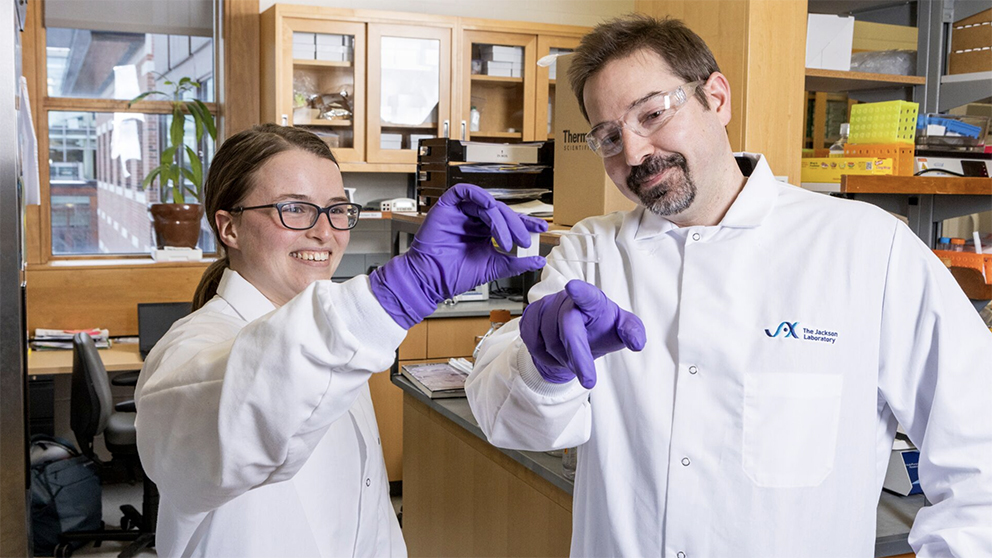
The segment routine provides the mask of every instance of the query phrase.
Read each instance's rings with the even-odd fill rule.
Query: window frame
[[[143,253],[85,254],[54,254],[52,240],[52,214],[49,155],[49,112],[77,112],[108,113],[118,112],[163,115],[172,115],[171,101],[151,100],[142,100],[129,107],[127,100],[65,97],[49,97],[47,86],[47,30],[43,23],[43,7],[40,2],[34,2],[29,5],[29,15],[22,42],[23,73],[28,82],[37,141],[40,191],[40,204],[33,219],[29,210],[25,234],[28,248],[26,256],[28,265],[70,260],[76,261],[120,260],[131,263],[141,263],[152,259],[151,254]],[[218,148],[222,140],[221,104],[216,100],[222,97],[222,81],[218,79],[224,61],[221,55],[220,40],[216,27],[213,39],[213,77],[214,101],[204,103],[218,124],[218,136],[215,144]],[[203,254],[209,258],[216,253]]]

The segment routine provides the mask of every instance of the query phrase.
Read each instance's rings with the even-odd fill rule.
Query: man
[[[573,556],[873,556],[877,503],[898,421],[921,450],[918,476],[932,505],[919,512],[909,541],[920,556],[992,556],[992,374],[992,337],[947,270],[903,224],[874,206],[822,196],[776,181],[762,155],[733,154],[724,128],[730,120],[730,87],[703,41],[678,21],[629,16],[596,27],[576,51],[568,77],[592,128],[588,141],[621,191],[640,206],[632,211],[585,219],[574,230],[596,236],[593,248],[567,236],[550,257],[522,318],[501,328],[483,347],[467,386],[468,399],[484,433],[497,446],[535,450],[579,446],[573,506]]]

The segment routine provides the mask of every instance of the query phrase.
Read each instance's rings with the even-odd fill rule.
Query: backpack
[[[81,454],[70,442],[46,435],[36,435],[31,438],[31,517],[35,555],[51,556],[59,542],[60,534],[72,531],[98,530],[102,528],[102,493],[97,464],[90,458]],[[81,548],[85,541],[68,543],[75,549]]]

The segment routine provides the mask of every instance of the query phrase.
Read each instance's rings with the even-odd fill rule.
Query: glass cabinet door
[[[554,124],[554,108],[558,79],[562,82],[562,92],[571,94],[566,75],[557,75],[556,69],[557,65],[553,60],[549,66],[537,67],[536,76],[536,90],[535,125],[534,136],[535,140],[553,139],[557,130]],[[573,52],[579,43],[579,38],[540,35],[538,39],[537,56],[538,60],[548,55],[559,55]]]
[[[464,46],[462,70],[463,90],[460,120],[451,137],[493,142],[509,142],[530,141],[534,139],[534,104],[537,36],[530,35],[470,30],[464,33]]]
[[[316,134],[326,142],[340,163],[364,161],[365,132],[365,24],[357,23],[286,18],[283,33],[283,52],[288,61],[284,66],[293,74],[282,82],[291,91],[285,91],[280,104],[282,124],[304,128]]]
[[[370,23],[369,28],[368,134],[367,153],[368,163],[416,163],[418,142],[422,139],[444,136],[450,127],[451,79],[451,29]]]

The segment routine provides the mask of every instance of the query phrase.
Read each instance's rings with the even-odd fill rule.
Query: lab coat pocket
[[[830,474],[834,464],[843,380],[841,375],[814,373],[763,373],[745,375],[742,452],[743,468],[746,474],[757,486],[769,488],[792,488],[817,486]]]

